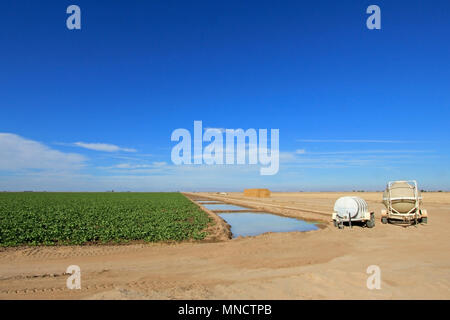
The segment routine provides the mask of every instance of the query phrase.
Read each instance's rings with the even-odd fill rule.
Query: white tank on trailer
[[[337,199],[334,206],[333,219],[335,226],[342,226],[342,223],[345,222],[357,221],[364,222],[366,226],[370,228],[374,227],[374,216],[373,212],[369,212],[367,202],[361,198],[353,196],[345,196]]]
[[[388,183],[388,184],[383,194],[383,202],[387,209],[389,206],[389,201],[392,208],[396,210],[399,213],[408,213],[414,209],[417,205],[421,204],[422,197],[420,192],[417,187],[417,183],[414,181],[396,181]]]
[[[356,219],[361,218],[361,215],[364,215],[368,208],[367,203],[362,199],[358,197],[353,197],[348,196],[339,198],[336,202],[335,201],[334,210],[338,216],[342,218],[346,218],[351,217],[351,219]]]
[[[386,207],[386,210],[382,210],[381,215],[382,215],[381,220],[383,224],[391,222],[411,224],[412,222],[416,223],[427,223],[427,210],[421,208],[422,206],[422,197],[417,185],[417,181],[413,180],[407,181],[389,181],[383,194],[383,202]]]

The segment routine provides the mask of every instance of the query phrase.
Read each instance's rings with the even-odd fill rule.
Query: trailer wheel
[[[421,217],[421,223],[426,224],[427,224],[427,217],[423,217],[422,219]]]
[[[388,223],[388,219],[386,217],[382,217],[381,220],[382,224],[387,224]]]
[[[333,223],[334,227],[338,227],[338,224],[336,220],[333,220]]]
[[[373,213],[372,212],[370,219],[371,220],[366,221],[366,227],[371,228],[373,228],[375,225],[375,218]]]

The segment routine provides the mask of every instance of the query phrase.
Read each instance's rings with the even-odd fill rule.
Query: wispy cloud
[[[341,155],[352,154],[398,154],[419,153],[432,153],[435,151],[431,150],[352,150],[340,151],[318,152],[308,152],[307,153],[305,149],[299,149],[294,153],[298,154],[319,155],[338,155],[343,154]]]
[[[366,139],[299,139],[296,141],[300,142],[317,143],[415,143],[419,141],[403,140],[388,140]]]
[[[81,155],[74,153],[66,153],[52,149],[42,143],[24,138],[18,135],[9,133],[0,133],[0,170],[9,171],[26,170],[31,169],[57,171],[60,170],[73,170],[82,167],[87,159]]]
[[[126,163],[122,163],[107,167],[103,167],[103,168],[110,169],[137,169],[154,168],[158,168],[167,165],[167,163],[163,161],[159,161],[161,162],[153,162],[150,164],[140,164]]]
[[[123,148],[116,145],[103,143],[91,143],[79,142],[75,142],[73,145],[83,148],[91,150],[106,152],[117,152],[121,151],[128,152],[137,152],[137,150],[132,148]]]
[[[407,163],[412,163],[418,159],[417,154],[420,154],[420,159],[430,159],[438,154],[433,150],[404,149],[402,150],[391,149],[393,150],[383,149],[354,150],[318,151],[309,151],[305,149],[298,149],[292,152],[281,152],[280,157],[281,167],[288,168],[334,168],[357,167],[383,168],[401,165]]]

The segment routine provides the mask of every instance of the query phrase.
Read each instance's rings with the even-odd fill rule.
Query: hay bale
[[[251,197],[256,197],[265,198],[270,197],[270,190],[260,188],[262,189],[245,189],[244,192],[244,196]]]

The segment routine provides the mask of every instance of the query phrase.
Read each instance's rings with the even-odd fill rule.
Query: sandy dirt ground
[[[0,248],[0,299],[450,299],[450,193],[424,193],[424,207],[428,210],[429,220],[427,225],[405,227],[380,224],[381,193],[274,193],[268,199],[245,198],[239,193],[222,194],[200,194],[210,198],[261,209],[284,215],[324,222],[320,231],[283,233],[269,233],[253,237],[231,239],[225,233],[226,224],[215,225],[213,232],[224,233],[223,237],[210,237],[207,241],[172,244],[141,244],[110,246]],[[377,219],[375,229],[356,227],[339,230],[333,227],[330,219],[334,201],[341,195],[358,195],[367,200],[371,211],[375,211]],[[64,273],[69,265],[78,265],[81,269],[81,290],[70,290],[65,286],[68,275]],[[369,290],[365,284],[369,275],[365,272],[370,265],[378,265],[381,271],[381,289]]]

